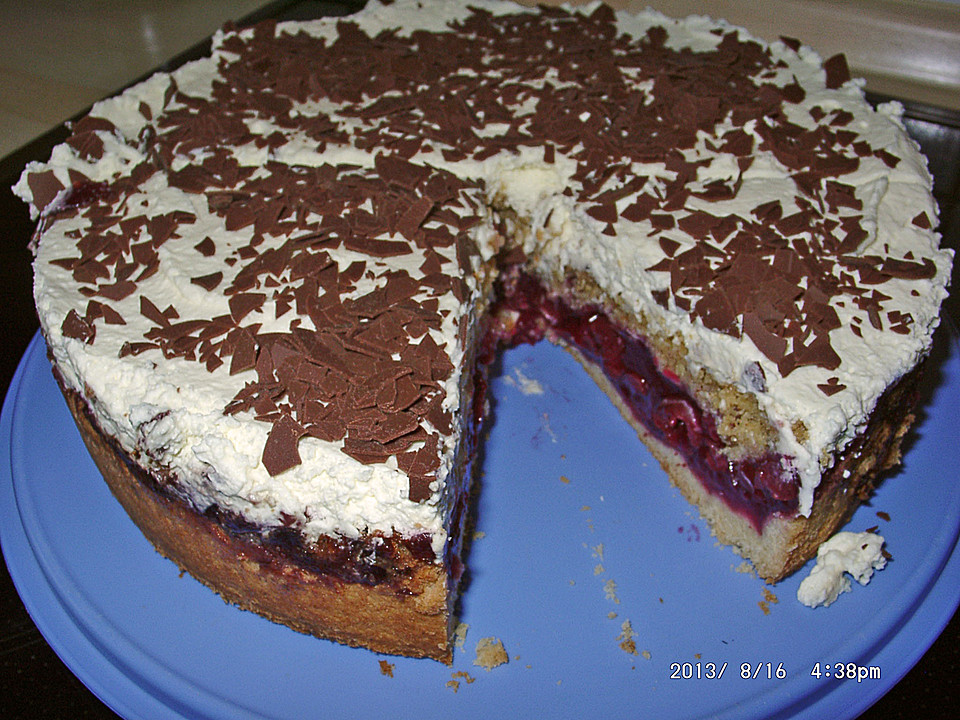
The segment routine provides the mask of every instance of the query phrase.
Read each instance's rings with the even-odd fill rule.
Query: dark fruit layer
[[[571,345],[602,370],[637,420],[654,436],[678,452],[703,485],[712,493],[723,498],[729,507],[747,518],[760,533],[768,517],[795,514],[798,504],[798,479],[790,467],[789,459],[773,452],[734,461],[725,453],[725,443],[718,433],[714,417],[703,409],[677,376],[668,369],[659,367],[646,342],[619,325],[597,305],[575,306],[556,293],[549,293],[530,275],[520,272],[508,273],[502,289],[498,313],[508,321],[498,324],[501,342],[508,344],[533,343],[547,336]]]

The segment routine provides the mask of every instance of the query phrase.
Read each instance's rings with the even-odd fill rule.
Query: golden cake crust
[[[249,546],[228,534],[218,523],[199,514],[174,499],[163,496],[146,486],[90,417],[84,398],[69,389],[63,393],[85,444],[115,497],[158,552],[220,595],[226,601],[307,634],[385,653],[430,658],[450,664],[453,650],[449,639],[450,610],[447,605],[447,577],[439,563],[423,563],[412,585],[418,591],[400,595],[393,588],[341,581],[288,563],[262,562],[254,557]]]

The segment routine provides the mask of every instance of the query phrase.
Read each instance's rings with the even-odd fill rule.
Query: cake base
[[[172,498],[164,496],[148,486],[89,415],[85,401],[78,393],[61,389],[87,448],[117,500],[158,552],[229,602],[300,632],[388,654],[430,658],[449,664],[453,661],[450,637],[451,610],[448,605],[447,575],[440,563],[423,563],[401,595],[393,587],[346,582],[272,557],[268,560],[257,557],[256,547],[227,533],[219,524]]]
[[[575,357],[628,421],[684,497],[697,508],[719,541],[730,546],[740,555],[750,560],[759,576],[768,582],[775,583],[797,570],[816,554],[818,547],[846,523],[860,504],[870,496],[882,472],[899,464],[901,442],[915,420],[912,411],[916,401],[923,362],[881,397],[871,422],[861,436],[853,441],[825,475],[809,516],[783,517],[775,515],[765,521],[762,531],[758,532],[751,521],[728,506],[721,497],[707,490],[679,454],[648,431],[638,419],[600,368],[570,344],[559,342],[563,347]]]

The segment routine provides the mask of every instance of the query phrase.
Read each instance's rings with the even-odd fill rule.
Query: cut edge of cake
[[[714,383],[697,386],[702,374],[686,365],[684,348],[673,338],[655,334],[651,320],[627,316],[588,279],[576,273],[565,278],[541,278],[520,269],[520,282],[506,269],[507,284],[533,283],[548,299],[550,310],[534,320],[537,327],[520,329],[527,337],[513,338],[516,323],[530,322],[530,317],[518,320],[518,313],[508,300],[497,316],[500,337],[507,342],[533,342],[545,338],[565,349],[577,360],[634,429],[673,483],[707,522],[715,537],[751,562],[760,578],[775,584],[799,569],[871,494],[886,472],[900,463],[902,442],[913,424],[926,357],[880,396],[867,426],[834,457],[817,488],[811,514],[799,514],[795,504],[753,515],[745,508],[723,498],[736,488],[711,487],[691,464],[692,457],[709,451],[710,434],[701,441],[694,439],[690,445],[671,443],[656,429],[656,419],[632,401],[604,368],[604,359],[592,348],[579,347],[576,339],[551,325],[557,303],[573,308],[573,312],[608,318],[618,333],[633,340],[651,354],[652,365],[641,381],[648,383],[658,375],[692,406],[697,418],[719,422],[730,412],[729,395]],[[732,388],[738,416],[733,439],[718,429],[720,457],[729,457],[732,466],[769,455],[776,457],[775,433],[766,430],[769,418]],[[508,297],[518,291],[500,289]]]
[[[829,473],[843,472],[850,464],[855,467],[843,484],[826,482],[826,490],[819,493],[811,515],[789,517],[773,516],[766,519],[760,532],[750,521],[730,508],[722,498],[708,490],[677,451],[661,441],[643,425],[601,369],[570,344],[561,343],[611,400],[660,464],[670,480],[708,523],[711,532],[720,541],[751,562],[758,576],[770,583],[777,583],[803,566],[816,553],[817,548],[845,524],[883,478],[882,473],[899,465],[901,443],[915,420],[913,411],[917,383],[923,372],[920,366],[893,388],[881,401],[882,410],[888,413],[878,427],[870,430],[839,458]]]

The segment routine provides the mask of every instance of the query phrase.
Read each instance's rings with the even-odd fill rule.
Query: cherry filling
[[[666,368],[659,367],[647,344],[615,322],[596,305],[573,306],[556,293],[549,293],[530,275],[512,270],[504,275],[497,312],[505,321],[494,326],[496,340],[509,346],[536,342],[547,335],[573,346],[601,369],[636,419],[655,437],[676,451],[705,488],[751,522],[760,533],[767,519],[778,514],[795,514],[798,506],[798,482],[785,457],[773,452],[733,461],[724,452],[726,445],[718,433],[714,417],[703,410],[675,374]]]
[[[432,561],[434,557],[430,534],[422,533],[409,537],[377,534],[357,539],[323,536],[315,542],[307,544],[299,530],[292,527],[280,527],[267,529],[217,505],[210,505],[203,515],[214,521],[224,530],[234,537],[245,541],[249,545],[248,555],[268,567],[275,558],[289,561],[316,574],[348,582],[369,585],[394,584],[399,594],[403,594],[403,580],[420,564]]]

